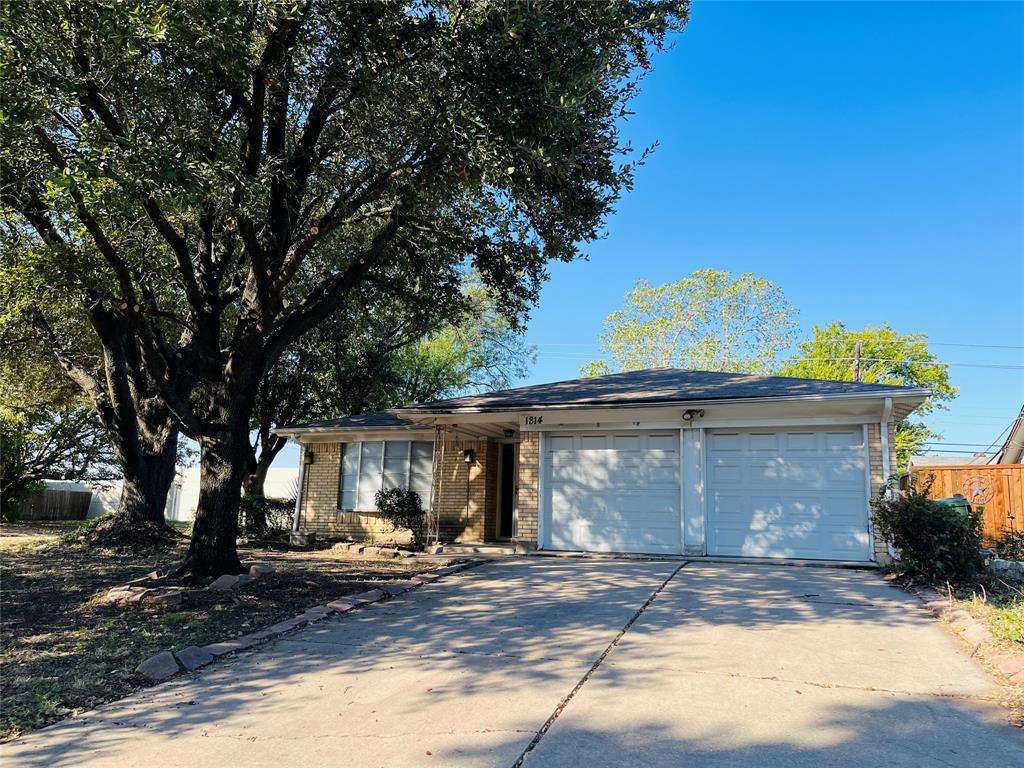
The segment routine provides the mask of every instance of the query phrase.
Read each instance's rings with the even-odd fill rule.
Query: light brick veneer
[[[872,498],[876,498],[887,480],[884,473],[884,468],[882,456],[881,432],[879,423],[868,424],[868,448]],[[891,560],[888,550],[887,542],[876,532],[874,536],[874,550],[876,560],[883,564],[888,564]],[[890,474],[897,474],[895,443],[895,425],[891,422],[888,428],[889,456],[889,467]]]
[[[522,432],[519,448],[519,470],[517,508],[518,512],[515,541],[535,549],[538,543],[539,476],[540,444],[540,434],[535,432]]]
[[[445,442],[443,453],[439,453],[438,473],[434,484],[440,482],[438,510],[440,515],[440,536],[443,541],[466,541],[479,542],[493,539],[496,527],[497,489],[497,444],[486,440],[452,440]],[[391,531],[389,524],[381,522],[374,510],[343,512],[338,509],[340,476],[343,443],[319,443],[306,446],[315,456],[314,463],[305,466],[298,528],[328,537],[405,542],[410,538],[407,531]],[[463,451],[468,448],[474,451],[473,464],[465,463]]]
[[[497,443],[485,440],[451,440],[445,442],[434,481],[438,494],[439,534],[442,541],[481,542],[495,539],[497,495]],[[469,448],[474,452],[474,462],[466,463],[463,452]]]

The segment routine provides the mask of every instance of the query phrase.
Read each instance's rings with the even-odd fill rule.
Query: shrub
[[[242,496],[240,510],[239,530],[244,536],[251,537],[264,536],[291,530],[295,504],[294,499],[253,496]]]
[[[1024,532],[1008,529],[1004,529],[1002,538],[996,545],[996,553],[1000,558],[1008,560],[1024,560]]]
[[[413,546],[420,548],[425,516],[425,511],[419,494],[409,489],[399,487],[378,491],[375,496],[375,502],[380,518],[392,525],[392,530],[407,529],[411,532]]]
[[[937,502],[927,497],[928,486],[921,489],[913,488],[887,499],[884,494],[872,501],[873,517],[877,531],[891,542],[900,554],[899,568],[906,574],[922,578],[933,583],[949,582],[956,584],[973,580],[983,567],[983,559],[980,551],[982,543],[982,513],[971,508],[966,514],[961,510]]]

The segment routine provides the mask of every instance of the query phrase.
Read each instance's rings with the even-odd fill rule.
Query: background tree
[[[175,534],[164,522],[165,498],[174,479],[179,449],[179,424],[158,394],[154,383],[141,366],[127,332],[125,316],[104,306],[94,283],[67,284],[60,263],[48,265],[35,258],[31,240],[18,224],[6,218],[0,224],[0,245],[5,257],[0,263],[0,342],[5,360],[16,355],[47,378],[35,381],[40,391],[66,391],[68,383],[77,388],[102,428],[120,471],[121,493],[113,518],[91,531],[90,537],[107,545],[133,545],[143,541],[159,541]],[[48,240],[55,232],[43,215],[36,222]],[[69,259],[76,260],[79,255],[71,244],[64,250]],[[11,189],[2,188],[0,194],[6,198]]]
[[[663,366],[702,370],[769,374],[777,365],[777,356],[792,343],[796,326],[794,319],[796,311],[779,288],[764,278],[748,273],[735,278],[729,272],[705,268],[696,271],[685,279],[656,286],[640,279],[626,296],[623,308],[607,316],[599,340],[606,358],[581,367],[586,376]]]
[[[367,283],[404,296],[435,280],[457,300],[459,268],[470,262],[514,328],[536,298],[548,261],[574,259],[580,243],[596,238],[620,191],[632,182],[617,125],[655,48],[686,19],[684,0],[552,3],[252,3],[205,6],[181,3],[52,2],[2,4],[0,25],[19,32],[7,39],[0,79],[5,106],[0,132],[3,203],[37,239],[17,270],[60,272],[61,280],[120,323],[118,342],[98,333],[103,349],[127,346],[126,356],[200,448],[202,488],[186,566],[198,577],[239,570],[235,544],[241,486],[249,466],[251,411],[265,373],[288,347],[353,301]]]
[[[112,479],[119,474],[102,425],[81,392],[63,377],[38,349],[20,350],[15,355],[11,346],[5,345],[0,361],[0,498],[5,516],[11,513],[26,493],[45,479],[57,479],[86,481]]]
[[[431,301],[399,302],[378,299],[378,305],[371,312],[365,308],[356,316],[342,311],[302,338],[279,359],[264,378],[254,410],[252,455],[244,489],[245,496],[261,496],[268,469],[288,441],[273,434],[274,427],[380,410],[472,392],[506,388],[525,376],[536,355],[520,333],[513,330],[477,279],[468,279],[462,304],[454,317],[438,317]]]
[[[887,325],[877,328],[867,326],[861,330],[848,330],[840,320],[824,326],[814,326],[811,337],[798,345],[798,353],[784,364],[779,374],[788,376],[846,381],[855,381],[855,361],[857,345],[861,345],[860,380],[864,382],[932,389],[933,395],[914,412],[915,420],[905,419],[896,426],[895,446],[898,466],[905,466],[913,454],[920,453],[925,441],[941,439],[942,435],[928,428],[921,420],[936,410],[948,408],[946,404],[955,398],[958,390],[950,383],[948,366],[929,350],[926,334],[900,334]]]

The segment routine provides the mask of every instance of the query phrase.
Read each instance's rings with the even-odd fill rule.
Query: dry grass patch
[[[60,544],[58,537],[68,526],[26,526],[24,536],[13,535],[19,525],[0,528],[0,575],[3,585],[0,619],[0,701],[0,739],[8,739],[53,722],[69,714],[115,700],[146,684],[133,670],[143,660],[160,651],[225,640],[296,615],[307,608],[372,587],[375,582],[401,580],[416,572],[447,564],[443,561],[419,562],[351,559],[329,549],[306,552],[240,548],[242,561],[271,563],[277,573],[229,592],[213,594],[194,608],[165,612],[106,604],[98,600],[107,590],[181,557],[187,542],[157,550],[127,553]]]

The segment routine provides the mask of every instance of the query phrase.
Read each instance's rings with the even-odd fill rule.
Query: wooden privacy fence
[[[91,491],[83,491],[46,489],[28,495],[20,505],[20,518],[28,520],[86,520],[92,497]]]
[[[934,478],[929,494],[930,498],[946,498],[960,494],[975,508],[984,508],[984,537],[987,545],[992,545],[1002,537],[1005,530],[1010,529],[1019,531],[1024,529],[1024,464],[1006,464],[1002,465],[920,466],[912,467],[916,485],[920,488],[930,477]]]

